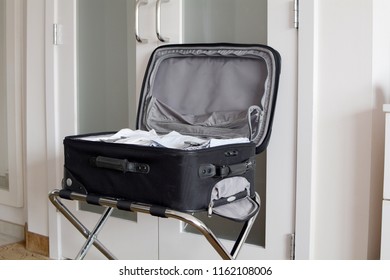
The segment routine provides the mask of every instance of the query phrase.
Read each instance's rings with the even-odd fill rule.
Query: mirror
[[[0,204],[16,207],[23,207],[23,188],[22,137],[22,94],[23,82],[22,78],[23,56],[23,7],[22,0],[0,0]]]
[[[5,190],[9,190],[8,169],[8,141],[7,137],[8,133],[2,133],[8,131],[7,124],[7,94],[6,71],[6,21],[5,0],[0,0],[0,133],[0,189]]]
[[[77,6],[77,35],[78,99],[78,133],[87,133],[103,131],[112,131],[131,126],[135,113],[130,110],[135,104],[129,104],[135,91],[135,41],[133,37],[127,38],[132,35],[133,29],[128,23],[134,23],[133,13],[129,13],[127,9],[133,9],[133,1],[119,0],[110,1],[102,0],[79,0]]]

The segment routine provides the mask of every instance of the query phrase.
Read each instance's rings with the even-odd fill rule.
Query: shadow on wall
[[[369,203],[369,213],[368,236],[368,259],[380,259],[381,225],[382,207],[383,191],[384,165],[384,152],[385,130],[385,114],[383,111],[383,105],[390,102],[390,98],[386,95],[384,90],[380,87],[375,87],[373,94],[372,128],[371,147],[371,161]]]

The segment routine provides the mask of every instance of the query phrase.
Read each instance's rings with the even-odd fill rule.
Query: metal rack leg
[[[257,217],[258,213],[259,215],[259,209],[256,214],[247,221],[245,223],[233,247],[231,251],[231,256],[235,259],[246,240]],[[255,195],[255,199],[256,203],[260,206],[261,205],[260,196],[256,193]]]
[[[91,232],[89,236],[78,254],[75,259],[78,260],[84,259],[88,251],[95,241],[96,239],[97,241],[97,236],[107,220],[111,214],[114,208],[108,207],[102,215],[95,227]]]
[[[230,253],[227,250],[208,227],[201,221],[192,215],[172,210],[167,209],[164,215],[168,218],[174,218],[182,221],[194,227],[207,239],[210,244],[216,251],[222,259],[227,260],[237,259],[236,258],[246,239],[249,234],[252,227],[258,214],[258,212],[245,223]],[[260,198],[256,192],[256,201],[260,206]]]
[[[165,214],[167,218],[174,218],[184,222],[192,226],[198,230],[207,240],[210,244],[221,257],[222,259],[226,260],[230,260],[233,258],[232,257],[223,245],[217,238],[211,230],[201,221],[193,216],[192,215],[167,209],[169,210],[166,210]]]
[[[86,239],[90,236],[90,232],[69,210],[59,199],[59,192],[58,190],[54,190],[49,194],[49,198],[52,203],[56,208]],[[111,260],[115,260],[117,259],[99,240],[95,239],[94,238],[93,243],[93,244],[107,259]]]

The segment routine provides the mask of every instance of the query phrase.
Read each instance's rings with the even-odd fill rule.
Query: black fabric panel
[[[244,162],[255,155],[255,143],[250,143],[230,145],[196,151],[186,151],[163,148],[89,141],[79,139],[82,135],[76,137],[67,137],[64,142],[65,154],[65,166],[84,187],[89,194],[93,194],[103,197],[107,197],[152,205],[156,205],[179,211],[191,211],[206,210],[209,204],[212,189],[222,178],[199,178],[199,167],[204,164],[211,164],[219,166],[227,166]],[[150,172],[146,174],[135,173],[131,172],[125,173],[107,169],[98,168],[90,165],[89,159],[97,155],[107,157],[125,159],[129,161],[142,162],[150,166]],[[250,182],[254,182],[254,170],[250,169],[243,176]],[[236,151],[235,156],[226,156],[226,152],[232,150]],[[255,192],[251,186],[251,196]]]

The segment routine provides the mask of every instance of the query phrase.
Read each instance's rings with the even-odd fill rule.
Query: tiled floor
[[[24,228],[21,226],[15,225],[1,221],[0,222],[0,260],[44,260],[49,258],[31,252],[26,249],[24,241]]]
[[[6,234],[0,233],[0,260],[47,260],[48,258],[44,256],[28,251],[25,246],[24,240],[19,237],[11,236]]]
[[[16,242],[18,243],[13,243],[6,245],[0,246],[0,260],[47,260],[50,259],[46,257],[36,253],[31,252],[27,250],[26,249],[24,242]]]

